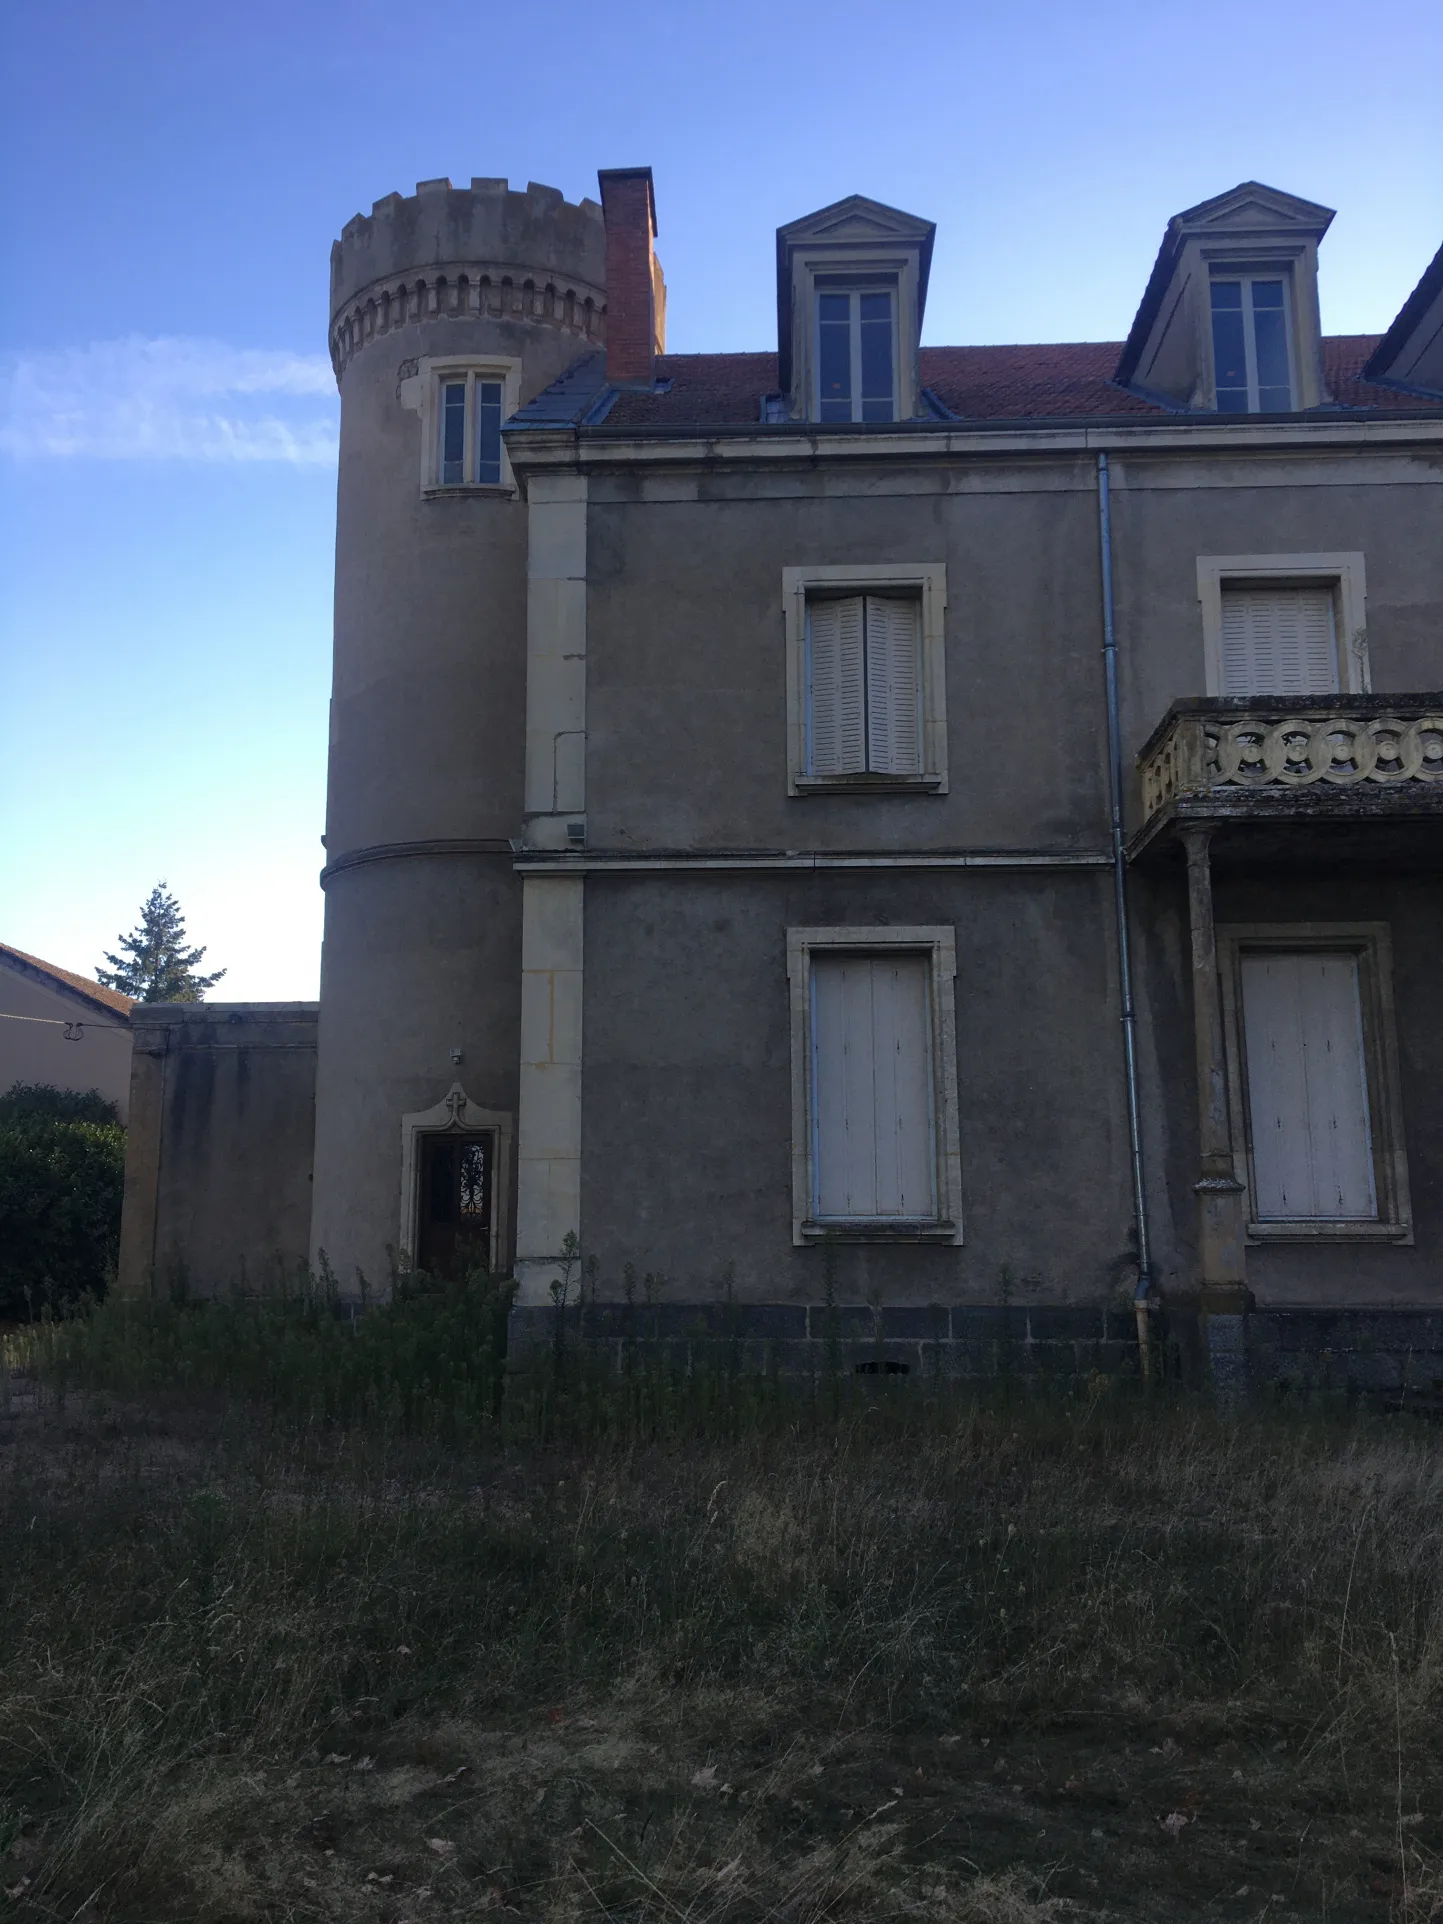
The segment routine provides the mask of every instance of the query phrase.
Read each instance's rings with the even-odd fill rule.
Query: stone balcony
[[[1281,850],[1286,839],[1257,837],[1260,829],[1321,831],[1341,853],[1338,831],[1356,843],[1358,831],[1391,825],[1417,846],[1421,827],[1426,845],[1434,849],[1443,835],[1443,692],[1306,698],[1188,698],[1174,703],[1138,755],[1142,818],[1130,852],[1139,856],[1188,823],[1213,824],[1236,846],[1248,838]]]

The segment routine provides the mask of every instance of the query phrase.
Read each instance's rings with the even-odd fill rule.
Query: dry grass
[[[809,1415],[736,1440],[502,1447],[473,1456],[267,1424],[244,1414],[14,1407],[0,1423],[0,1884],[17,1918],[125,1923],[247,1919],[426,1924],[481,1915],[710,1924],[907,1919],[1002,1924],[1078,1919],[1443,1919],[1443,1450],[1427,1430],[1142,1409],[1101,1389],[1073,1403],[933,1408],[922,1421],[880,1401],[831,1423]]]

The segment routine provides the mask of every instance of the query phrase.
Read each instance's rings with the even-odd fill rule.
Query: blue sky
[[[313,997],[318,975],[336,404],[325,351],[328,246],[351,214],[423,177],[501,175],[594,196],[598,166],[654,167],[673,350],[767,348],[774,338],[773,233],[778,223],[859,190],[939,223],[925,338],[934,342],[1117,339],[1127,330],[1168,215],[1252,176],[1340,210],[1321,255],[1325,331],[1381,331],[1443,237],[1443,9],[1425,0],[1361,10],[1324,0],[1172,5],[783,0],[649,4],[315,4],[14,0],[3,27],[0,380],[0,940],[89,972],[163,875],[232,998]]]

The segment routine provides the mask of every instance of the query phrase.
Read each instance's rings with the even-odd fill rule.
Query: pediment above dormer
[[[1170,228],[1216,231],[1229,228],[1292,227],[1320,239],[1334,217],[1334,210],[1251,180],[1173,217]]]
[[[853,288],[890,289],[895,366],[894,419],[909,419],[921,409],[918,351],[936,224],[861,195],[853,195],[786,224],[777,231],[778,340],[780,381],[793,418],[818,418],[816,315],[818,289],[838,289],[850,279]]]
[[[778,229],[779,246],[792,246],[809,241],[835,242],[856,239],[866,241],[880,238],[901,240],[908,239],[930,247],[936,225],[860,195],[852,195]]]

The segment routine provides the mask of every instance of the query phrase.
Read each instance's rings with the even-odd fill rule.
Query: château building
[[[803,1364],[825,1323],[909,1370],[986,1368],[1000,1328],[1042,1367],[1128,1361],[1142,1327],[1203,1343],[1218,1371],[1288,1372],[1326,1352],[1360,1383],[1443,1377],[1443,253],[1382,337],[1327,335],[1316,273],[1331,210],[1251,181],[1172,217],[1125,342],[923,347],[934,224],[854,195],[776,233],[777,338],[753,353],[668,355],[651,170],[603,171],[599,204],[497,180],[429,181],[349,222],[332,252],[330,344],[342,401],[321,1002],[138,1009],[123,1283],[181,1273],[200,1290],[299,1259],[380,1290],[396,1261],[442,1271],[480,1260],[515,1279],[517,1344],[544,1325],[580,1251],[595,1263],[595,1324],[644,1275],[653,1329],[680,1337],[717,1319]]]

